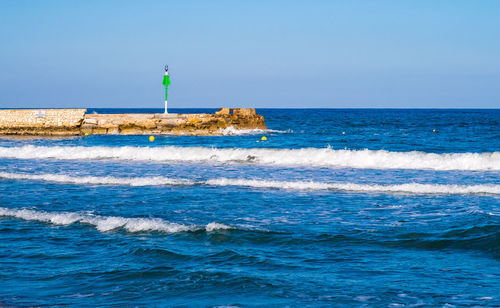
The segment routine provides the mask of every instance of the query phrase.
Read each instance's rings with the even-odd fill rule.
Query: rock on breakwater
[[[0,135],[50,135],[54,136],[79,135],[81,126],[85,117],[86,109],[13,109],[9,110],[0,110]]]
[[[140,134],[164,134],[187,135],[221,135],[225,128],[232,127],[236,129],[266,129],[264,117],[257,114],[253,108],[222,108],[214,114],[87,114],[85,109],[28,109],[0,110],[0,135],[28,135],[65,136],[89,134],[123,134],[127,135]]]

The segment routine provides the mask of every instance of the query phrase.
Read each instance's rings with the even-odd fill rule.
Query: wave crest
[[[190,186],[199,185],[222,186],[239,186],[257,188],[282,189],[289,190],[323,190],[346,191],[366,193],[400,193],[423,194],[500,194],[500,185],[489,184],[465,185],[425,184],[415,183],[393,184],[386,185],[378,184],[336,183],[328,183],[308,181],[277,181],[250,179],[216,178],[202,181],[192,181],[185,179],[173,179],[159,176],[151,177],[116,177],[108,176],[104,177],[86,176],[73,176],[61,174],[29,174],[0,172],[0,178],[19,180],[37,180],[61,183],[92,185],[138,186],[174,186],[181,185]]]
[[[213,232],[219,230],[231,229],[233,227],[220,223],[213,222],[203,226],[188,225],[170,222],[159,218],[130,218],[115,216],[103,216],[70,212],[50,212],[27,209],[12,209],[0,207],[0,217],[11,217],[29,221],[36,221],[58,225],[68,225],[78,223],[94,226],[99,232],[106,232],[117,229],[122,229],[133,233],[150,231],[166,233],[173,233],[203,230],[207,232]]]
[[[291,133],[294,131],[290,130],[284,130],[264,129],[237,129],[232,126],[230,126],[224,129],[220,129],[220,133],[223,135],[256,135],[260,134],[279,133]]]
[[[20,147],[0,147],[0,158],[36,159],[77,160],[124,160],[162,162],[202,162],[225,163],[246,163],[267,165],[329,167],[384,169],[420,169],[443,170],[500,170],[500,152],[480,153],[449,153],[441,154],[418,152],[393,152],[382,150],[336,150],[328,148],[279,149],[261,148],[246,149],[241,148],[179,147],[175,146],[157,147],[134,147],[130,146],[114,147],[97,146],[91,147],[71,146],[56,146],[52,147],[27,145]]]

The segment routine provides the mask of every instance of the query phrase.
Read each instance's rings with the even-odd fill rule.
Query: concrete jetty
[[[242,129],[266,129],[264,117],[257,114],[254,108],[222,108],[213,114],[98,114],[88,114],[86,109],[20,109],[0,110],[0,135],[55,136],[75,136],[89,134],[110,134],[121,135],[162,134],[185,135],[220,135],[228,132],[227,128]]]

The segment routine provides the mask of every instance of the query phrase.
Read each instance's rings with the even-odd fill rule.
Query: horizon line
[[[171,110],[178,109],[213,109],[228,108],[233,109],[242,108],[265,109],[294,109],[298,110],[315,109],[340,109],[363,110],[381,109],[402,110],[500,110],[500,108],[469,107],[454,108],[452,107],[394,107],[310,107],[306,108],[300,107],[172,107]],[[0,110],[33,109],[156,109],[165,110],[161,107],[91,107],[20,107],[16,108],[4,107],[0,107]]]

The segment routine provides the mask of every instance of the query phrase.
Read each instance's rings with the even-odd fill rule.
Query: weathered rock
[[[98,123],[97,119],[93,118],[90,118],[88,117],[84,119],[83,124],[84,125],[97,125]]]
[[[58,136],[92,134],[164,134],[187,135],[214,135],[221,134],[224,129],[231,127],[238,129],[266,129],[265,121],[263,116],[256,114],[255,109],[245,108],[222,108],[214,114],[86,114],[86,109],[54,109],[32,110],[0,110],[0,135],[47,135]]]
[[[251,117],[257,115],[255,109],[251,108],[237,108],[233,110],[233,114],[238,115],[236,116]]]
[[[228,108],[220,108],[220,110],[216,112],[215,111],[215,115],[229,115],[230,113],[230,109]]]

